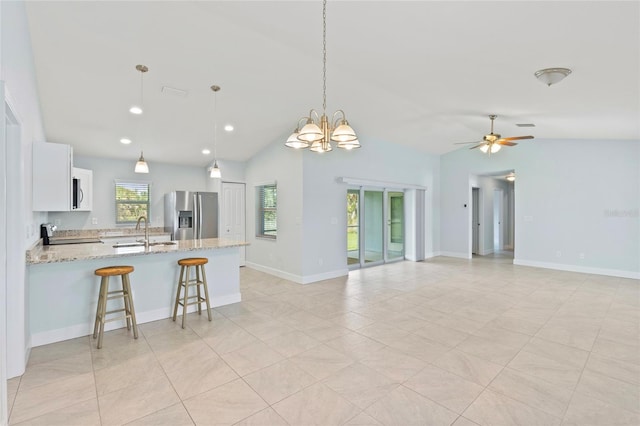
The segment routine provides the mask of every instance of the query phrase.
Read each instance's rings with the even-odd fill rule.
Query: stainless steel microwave
[[[84,196],[81,186],[81,182],[79,178],[72,178],[72,210],[79,209],[83,200]]]

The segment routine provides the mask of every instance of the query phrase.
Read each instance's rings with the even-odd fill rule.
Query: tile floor
[[[140,325],[140,339],[134,341],[123,329],[107,333],[101,351],[89,337],[34,348],[25,375],[9,381],[10,424],[26,425],[289,425],[561,425],[640,425],[640,282],[633,280],[514,266],[508,258],[497,256],[466,260],[439,257],[422,263],[403,262],[351,272],[349,277],[302,286],[246,268],[241,269],[242,303],[216,308],[213,323],[191,313],[185,331],[169,319]]]

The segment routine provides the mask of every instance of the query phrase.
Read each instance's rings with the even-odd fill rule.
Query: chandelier
[[[296,149],[308,148],[312,151],[320,153],[332,151],[331,141],[337,142],[337,147],[349,150],[357,148],[361,146],[354,131],[350,126],[346,118],[344,111],[339,110],[334,113],[330,122],[326,114],[326,60],[327,56],[326,41],[326,7],[327,1],[323,0],[323,108],[321,117],[314,109],[310,110],[309,115],[300,119],[296,128],[286,141],[285,146]],[[305,123],[301,128],[300,125],[304,122]]]

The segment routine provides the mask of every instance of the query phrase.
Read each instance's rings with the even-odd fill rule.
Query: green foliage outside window
[[[257,187],[258,213],[258,220],[256,236],[275,239],[277,236],[277,186],[274,184]]]
[[[347,251],[359,250],[359,215],[358,211],[359,203],[359,191],[348,191],[347,196]]]
[[[141,215],[149,218],[149,204],[150,199],[148,183],[116,182],[115,187],[116,223],[120,224],[129,223],[135,223]]]

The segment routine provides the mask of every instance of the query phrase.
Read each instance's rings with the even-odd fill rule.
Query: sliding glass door
[[[383,191],[374,191],[366,190],[364,193],[364,202],[363,209],[364,215],[363,219],[364,225],[364,240],[363,245],[364,249],[363,258],[365,264],[380,264],[384,262],[384,195]]]
[[[361,188],[347,190],[347,262],[350,269],[381,264],[393,260],[404,259],[404,193],[399,191],[387,191],[382,188],[378,189]]]
[[[359,213],[360,209],[360,190],[348,190],[347,195],[347,261],[348,265],[356,264],[360,265],[360,217]]]
[[[386,258],[388,260],[392,260],[404,258],[404,192],[387,192],[387,222],[388,226]]]

